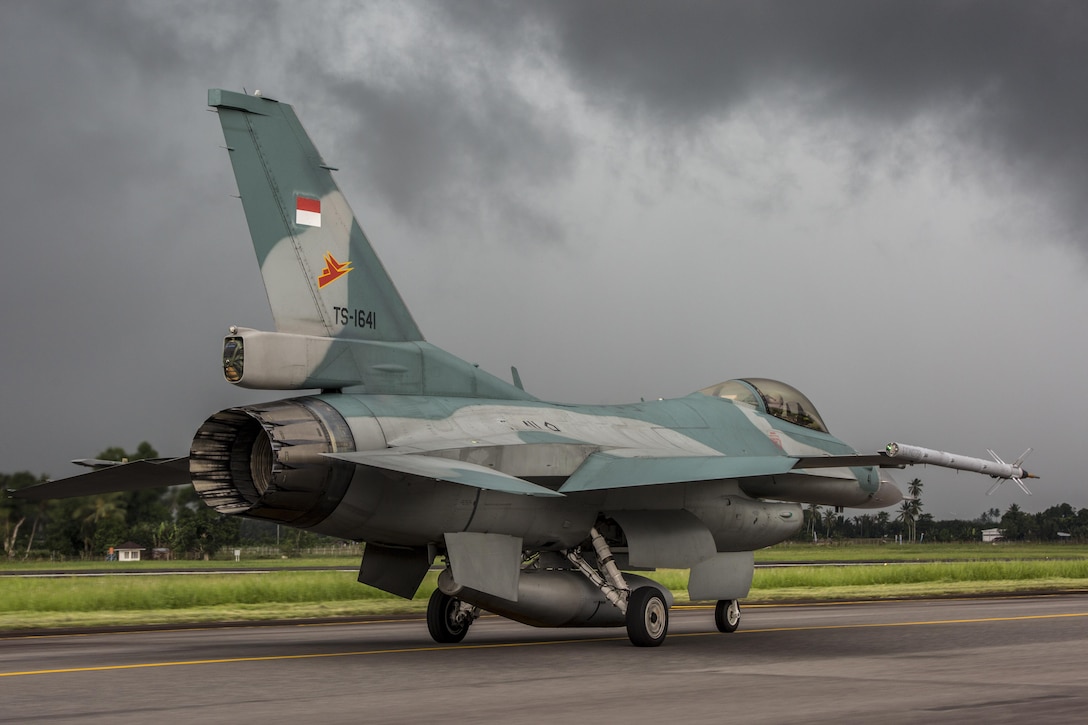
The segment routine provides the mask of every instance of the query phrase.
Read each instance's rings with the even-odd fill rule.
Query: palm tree
[[[89,498],[73,512],[72,518],[80,523],[84,546],[84,556],[90,556],[96,529],[105,522],[114,522],[123,524],[125,519],[125,507],[120,501],[120,494],[114,493],[97,496],[93,499]]]
[[[819,506],[813,503],[808,505],[805,510],[805,514],[807,519],[809,538],[815,538],[816,523],[822,520]]]
[[[838,514],[834,507],[829,507],[823,511],[823,521],[825,528],[826,537],[830,540],[835,526]]]
[[[911,534],[910,538],[913,542],[917,537],[916,526],[921,514],[922,504],[920,498],[923,486],[923,482],[919,479],[915,478],[908,483],[908,499],[911,509],[911,520],[910,524]]]
[[[914,530],[914,526],[916,519],[916,515],[914,505],[914,501],[905,498],[901,503],[896,521],[901,521],[907,530],[908,534],[908,540],[913,540]]]
[[[887,534],[888,524],[890,520],[890,516],[888,511],[880,511],[875,517],[874,521],[875,529],[875,533],[884,538]]]

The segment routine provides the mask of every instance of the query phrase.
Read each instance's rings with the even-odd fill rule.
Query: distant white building
[[[982,543],[992,543],[1003,539],[1003,530],[999,528],[982,529]]]
[[[122,562],[127,561],[141,561],[141,553],[146,549],[133,542],[130,541],[115,547],[115,551],[117,556],[117,560]]]

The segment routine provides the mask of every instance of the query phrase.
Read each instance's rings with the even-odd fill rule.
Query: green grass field
[[[1034,543],[964,544],[856,544],[847,539],[833,544],[783,543],[754,552],[756,563],[891,561],[935,561],[1025,559],[1088,559],[1088,544],[1038,544]],[[0,571],[34,571],[61,570],[74,572],[99,569],[151,570],[164,568],[194,570],[247,568],[260,569],[298,568],[303,566],[359,568],[358,555],[291,558],[243,558],[239,563],[224,554],[219,558],[208,561],[180,560],[167,561],[109,562],[99,560],[54,562],[46,561],[0,560]]]
[[[757,563],[811,561],[935,561],[1020,559],[1088,559],[1088,545],[1054,543],[942,544],[856,544],[845,540],[839,543],[814,545],[803,543],[787,542],[757,551],[755,555]]]
[[[0,580],[0,630],[19,630],[75,626],[312,618],[419,613],[424,610],[437,574],[429,574],[415,599],[409,602],[355,582],[356,559],[325,558],[242,562],[242,566],[270,570],[257,573],[214,573],[235,562],[185,562],[185,567],[206,573],[116,577],[6,578]],[[757,569],[749,601],[821,601],[932,596],[957,596],[1007,592],[1088,590],[1088,546],[852,546],[827,547],[793,545],[757,551],[757,561],[880,561],[889,563],[842,566],[809,566]],[[686,602],[687,571],[664,569],[651,576],[675,591],[679,602]],[[342,566],[353,571],[302,571],[282,569],[286,566]],[[158,563],[144,562],[132,564],[109,564],[111,568],[134,570],[158,568]],[[56,569],[56,565],[44,563],[1,567],[6,570]],[[105,567],[103,561],[62,566],[71,572]]]

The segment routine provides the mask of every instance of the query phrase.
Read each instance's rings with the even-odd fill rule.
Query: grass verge
[[[876,561],[951,561],[1053,559],[1088,559],[1088,545],[1080,544],[1003,542],[993,544],[971,543],[967,544],[923,543],[910,543],[899,545],[894,543],[858,544],[846,539],[836,543],[815,545],[807,543],[787,542],[755,551],[756,563]]]
[[[426,601],[435,586],[436,573],[429,574],[412,602],[357,583],[351,573],[339,571],[268,571],[263,573],[116,577],[8,578],[0,585],[0,631],[72,627],[243,621],[413,614],[425,611]],[[784,602],[883,599],[935,596],[959,596],[1034,591],[1088,590],[1088,560],[1030,560],[994,561],[758,569],[748,601]],[[650,575],[676,593],[678,602],[686,602],[687,571],[662,570]]]

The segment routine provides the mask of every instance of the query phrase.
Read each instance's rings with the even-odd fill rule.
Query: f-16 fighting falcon
[[[690,569],[690,599],[716,601],[715,624],[723,633],[736,630],[753,575],[753,551],[786,540],[803,525],[802,504],[879,509],[899,503],[903,496],[885,469],[920,463],[974,471],[1024,486],[1023,456],[1010,464],[896,443],[872,454],[857,452],[831,434],[814,405],[791,385],[760,377],[713,384],[682,398],[603,406],[556,404],[539,400],[525,390],[515,369],[510,384],[426,342],[405,304],[291,106],[265,97],[211,89],[208,104],[218,112],[277,330],[231,327],[223,343],[222,371],[229,384],[256,389],[305,392],[298,397],[216,411],[196,431],[188,457],[116,465],[15,492],[26,499],[58,498],[191,482],[205,503],[223,514],[250,517],[365,543],[358,581],[410,599],[436,561],[444,566],[428,606],[427,627],[436,642],[459,642],[483,610],[539,627],[623,626],[636,646],[658,646],[666,639],[672,596],[667,589],[633,571],[673,568]]]

